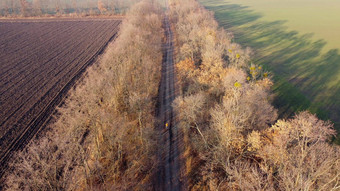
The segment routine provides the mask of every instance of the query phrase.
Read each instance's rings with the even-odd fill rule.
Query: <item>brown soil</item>
[[[13,146],[13,142],[17,141],[18,137],[25,136],[25,132],[33,126],[39,126],[40,122],[47,119],[45,112],[55,108],[57,104],[56,99],[60,99],[60,94],[65,94],[71,82],[75,80],[104,48],[110,40],[116,36],[121,21],[118,19],[93,19],[87,18],[85,19],[49,19],[1,20],[0,23],[0,127],[0,155],[2,160],[5,153]]]

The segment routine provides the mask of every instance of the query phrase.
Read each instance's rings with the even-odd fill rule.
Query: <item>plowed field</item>
[[[16,138],[23,134],[31,125],[39,120],[47,119],[43,112],[54,107],[53,102],[68,85],[83,71],[104,48],[110,40],[116,36],[121,21],[112,19],[44,19],[42,20],[0,20],[0,157],[5,153]]]

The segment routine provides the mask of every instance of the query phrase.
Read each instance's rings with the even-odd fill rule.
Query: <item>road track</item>
[[[175,115],[173,111],[172,104],[176,96],[175,79],[175,74],[173,56],[174,47],[173,46],[173,33],[172,33],[169,20],[167,16],[165,16],[164,23],[165,35],[167,39],[164,48],[164,54],[162,68],[162,75],[159,93],[159,111],[158,115],[160,120],[160,126],[159,128],[162,133],[162,138],[161,143],[164,147],[160,153],[161,165],[158,173],[155,188],[156,186],[156,190],[175,191],[181,190],[182,183],[180,174],[180,151],[179,147],[181,139],[180,132],[176,124]]]

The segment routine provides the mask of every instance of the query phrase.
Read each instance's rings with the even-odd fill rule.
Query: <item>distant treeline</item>
[[[130,6],[140,1],[141,0],[2,0],[0,3],[0,16],[8,17],[19,16],[27,17],[32,16],[55,15],[78,15],[82,16],[93,15],[105,15],[124,14]]]

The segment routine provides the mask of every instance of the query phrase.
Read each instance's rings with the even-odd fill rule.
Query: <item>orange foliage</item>
[[[187,58],[181,61],[176,64],[176,68],[179,75],[185,77],[194,77],[194,73],[195,69],[194,61],[190,58]]]
[[[98,9],[100,10],[101,14],[102,14],[107,11],[106,5],[101,1],[103,0],[98,0]]]

